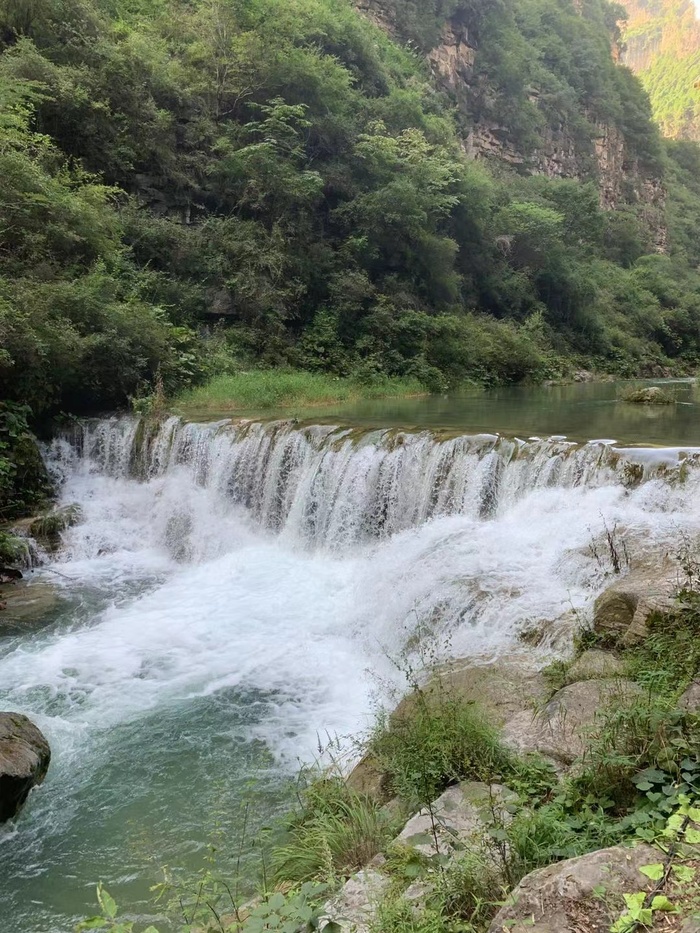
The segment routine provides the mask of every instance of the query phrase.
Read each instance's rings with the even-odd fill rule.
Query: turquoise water
[[[700,389],[694,380],[639,380],[625,383],[595,383],[533,387],[512,386],[488,390],[478,390],[457,396],[430,396],[422,398],[376,400],[319,410],[300,410],[294,414],[303,421],[348,424],[379,427],[412,427],[462,433],[495,432],[518,437],[562,435],[581,441],[600,438],[613,439],[622,444],[657,445],[700,445]],[[623,402],[617,397],[624,388],[638,385],[659,385],[677,394],[677,405],[642,405]]]

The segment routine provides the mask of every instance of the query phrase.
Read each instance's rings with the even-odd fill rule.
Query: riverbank
[[[242,905],[237,878],[223,886],[211,869],[184,885],[168,885],[191,930],[253,933],[279,927],[293,931],[324,929],[330,933],[467,933],[612,931],[626,933],[643,928],[693,933],[700,903],[700,681],[700,594],[696,567],[684,563],[682,589],[671,594],[672,568],[654,582],[666,590],[662,601],[651,602],[640,575],[619,576],[597,601],[593,629],[579,632],[572,657],[539,670],[530,652],[515,652],[495,662],[469,658],[422,672],[405,666],[409,692],[391,715],[379,718],[369,738],[360,743],[364,758],[346,779],[338,767],[302,772],[298,782],[299,803],[268,841],[260,882],[264,894]],[[647,607],[632,623],[614,605],[623,596]],[[100,892],[108,916],[113,906]]]
[[[208,412],[233,413],[245,411],[262,411],[273,409],[288,410],[326,406],[337,403],[389,398],[411,398],[429,395],[424,386],[416,379],[386,377],[367,383],[328,374],[282,369],[254,370],[230,375],[219,375],[203,385],[182,393],[173,399],[170,407],[177,413],[186,416]]]

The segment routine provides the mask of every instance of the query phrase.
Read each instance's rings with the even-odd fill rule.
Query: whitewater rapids
[[[21,709],[43,728],[55,753],[50,775],[15,828],[0,834],[8,881],[0,883],[0,902],[19,933],[60,933],[91,898],[89,884],[110,872],[138,904],[153,873],[122,827],[128,814],[152,834],[155,861],[188,864],[204,844],[198,819],[225,779],[239,787],[262,767],[254,749],[265,749],[264,772],[279,774],[313,758],[329,738],[363,731],[372,721],[372,705],[402,680],[395,666],[419,635],[433,644],[433,653],[494,655],[511,650],[521,635],[535,631],[560,648],[556,620],[575,614],[585,623],[610,570],[600,543],[606,528],[623,538],[634,560],[651,560],[677,547],[680,534],[700,533],[698,451],[618,449],[608,441],[577,445],[562,438],[513,440],[490,435],[446,438],[392,431],[363,432],[282,422],[265,424],[185,424],[174,418],[154,427],[129,417],[84,423],[54,442],[47,455],[65,503],[78,503],[83,520],[65,533],[61,554],[36,577],[56,583],[62,602],[52,621],[37,632],[0,641],[0,707]],[[124,771],[141,769],[145,758],[150,765],[136,786]],[[56,884],[67,860],[75,881]],[[36,926],[23,897],[39,901]],[[202,807],[188,801],[200,792]]]

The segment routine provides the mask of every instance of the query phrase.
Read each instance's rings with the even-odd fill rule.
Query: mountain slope
[[[692,0],[621,0],[629,16],[624,31],[624,60],[640,78],[650,96],[654,114],[666,137],[700,140],[700,24]]]
[[[160,383],[168,393],[219,372],[259,365],[290,365],[371,380],[408,375],[438,390],[468,379],[491,383],[547,378],[582,362],[627,373],[693,366],[700,348],[700,282],[691,261],[690,214],[680,224],[680,205],[696,203],[685,159],[672,173],[642,89],[629,71],[614,64],[616,11],[601,0],[441,0],[418,4],[394,0],[360,13],[346,0],[1,0],[0,19],[0,396],[44,410],[114,407]],[[677,188],[670,214],[662,196],[669,178]],[[667,219],[672,220],[670,244],[658,242]]]

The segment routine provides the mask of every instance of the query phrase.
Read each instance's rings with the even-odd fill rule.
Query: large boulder
[[[680,583],[677,566],[663,564],[658,568],[643,568],[633,571],[618,579],[599,595],[594,604],[594,631],[610,642],[627,646],[637,644],[647,636],[647,622],[651,614],[657,612],[667,612],[673,608],[675,596],[678,591]]]
[[[479,782],[464,782],[449,788],[428,808],[423,809],[409,820],[395,841],[411,846],[426,856],[449,855],[466,847],[483,847],[490,825],[507,823],[511,817],[507,807],[509,801],[516,801],[516,796],[503,785],[490,785]]]
[[[650,890],[654,883],[640,871],[640,867],[661,861],[661,853],[650,846],[640,845],[634,848],[619,846],[593,852],[583,856],[556,863],[527,875],[513,891],[489,928],[489,933],[579,933],[583,931],[607,931],[625,907],[621,896],[626,893]]]
[[[624,672],[624,666],[621,660],[610,652],[597,649],[589,649],[581,654],[573,663],[567,673],[567,682],[571,684],[582,681],[615,678],[621,676]]]
[[[324,906],[324,914],[320,926],[322,931],[329,922],[335,922],[344,933],[368,933],[373,923],[378,908],[389,886],[389,878],[372,868],[365,868],[350,878],[335,897]]]
[[[43,781],[49,766],[51,754],[47,740],[41,732],[26,716],[12,712],[0,712],[0,823],[14,817],[24,803],[31,789]]]
[[[546,697],[547,683],[530,651],[524,650],[493,660],[477,658],[456,659],[436,669],[432,679],[425,690],[445,691],[477,706],[483,711],[488,721],[499,726],[516,713],[528,709]],[[400,704],[397,710],[398,716],[410,703],[410,696]]]
[[[583,754],[586,746],[586,739],[601,709],[610,702],[625,702],[642,691],[637,685],[625,680],[600,679],[574,683],[559,690],[542,709],[519,712],[507,722],[503,730],[503,738],[506,744],[521,753],[537,753],[550,760],[559,769],[568,767]]]

